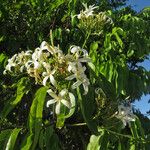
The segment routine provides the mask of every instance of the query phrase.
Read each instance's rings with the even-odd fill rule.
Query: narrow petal
[[[69,72],[74,71],[78,70],[77,69],[76,66],[76,62],[72,62],[68,63],[69,65],[68,66],[68,70]]]
[[[69,102],[64,99],[62,99],[61,102],[62,103],[67,107],[70,109],[70,107],[71,107]]]
[[[51,72],[52,76],[56,71],[54,68]]]
[[[42,50],[44,46],[45,47],[47,44],[47,42],[46,41],[43,41],[40,46],[40,47]]]
[[[68,80],[71,80],[77,77],[73,74],[74,75],[71,75],[64,79]]]
[[[34,64],[34,69],[38,69],[40,67],[40,63],[37,61],[35,61]]]
[[[50,89],[46,91],[48,92],[48,94],[56,100],[58,99],[58,96]]]
[[[57,83],[53,76],[54,75],[50,75],[50,81],[52,84],[53,85],[56,87],[57,85]]]
[[[88,86],[85,84],[83,84],[84,92],[85,90],[84,94],[85,96],[88,92]]]
[[[89,58],[81,58],[77,61],[82,62],[91,62],[91,59]]]
[[[87,50],[83,49],[82,50],[84,54],[82,55],[85,57],[89,56],[88,55],[88,54]],[[89,57],[89,59],[90,59],[90,58]]]
[[[56,100],[54,99],[52,99],[48,101],[47,102],[46,106],[49,107],[49,105],[56,103]]]
[[[59,100],[56,104],[56,106],[55,110],[56,114],[60,114],[60,106],[61,104]]]
[[[20,72],[23,72],[24,70],[24,66],[21,66],[20,68]]]
[[[124,128],[127,124],[128,123],[124,120],[122,120],[123,124],[123,126]]]
[[[72,46],[70,51],[72,52],[70,53],[74,53],[73,54],[79,51],[80,49],[80,47],[76,46]]]
[[[68,70],[70,73],[72,69],[72,67],[69,63]]]
[[[75,107],[75,98],[73,94],[69,92],[69,96],[71,105],[71,107]]]
[[[58,94],[62,97],[64,97],[66,95],[67,91],[67,89],[65,89],[61,90],[62,91]]]
[[[77,81],[71,86],[73,90],[74,89],[75,89],[82,84],[82,82],[78,80],[79,81]]]
[[[43,85],[46,86],[46,83],[49,77],[50,76],[46,76],[43,80]]]

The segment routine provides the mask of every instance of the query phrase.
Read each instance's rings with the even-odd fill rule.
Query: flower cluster
[[[63,104],[68,108],[70,109],[72,106],[73,102],[75,99],[72,93],[66,90],[70,88],[70,84],[72,89],[75,89],[81,85],[83,86],[84,90],[84,94],[88,94],[88,87],[90,84],[89,80],[86,75],[85,73],[86,67],[86,63],[90,62],[91,61],[86,50],[81,48],[78,46],[71,46],[69,50],[68,54],[64,54],[62,50],[59,49],[59,47],[52,46],[48,44],[48,43],[44,41],[41,45],[40,47],[36,48],[34,52],[30,51],[22,52],[14,55],[12,58],[8,59],[8,63],[6,66],[4,73],[10,72],[11,74],[26,73],[31,77],[35,78],[35,84],[40,84],[44,86],[48,86],[50,89],[47,91],[49,94],[53,99],[47,102],[47,106],[51,105],[52,104],[56,104],[56,108],[55,110],[56,114],[60,114],[60,105]]]
[[[79,12],[81,13],[77,15],[77,17],[79,20],[79,27],[86,31],[90,31],[93,34],[101,34],[103,32],[103,28],[107,25],[108,26],[112,24],[113,22],[111,18],[107,16],[105,12],[100,12],[96,14],[94,14],[94,9],[98,8],[97,6],[91,5],[88,7],[87,8],[87,4],[83,4],[83,5],[85,8],[86,9]]]
[[[131,121],[135,121],[136,117],[134,114],[133,115],[131,104],[130,106],[126,106],[122,104],[118,106],[118,111],[116,115],[117,118],[121,120],[124,126],[124,128],[127,124],[131,125],[130,124]]]
[[[97,8],[98,8],[98,6],[90,5],[88,9],[87,4],[82,3],[84,4],[83,5],[85,8],[84,12],[83,10],[79,12],[81,13],[77,15],[77,17],[78,19],[87,18],[90,16],[93,16],[93,12],[95,12],[93,10]]]

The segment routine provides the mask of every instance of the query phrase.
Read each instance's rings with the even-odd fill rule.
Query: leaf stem
[[[89,37],[91,33],[91,31],[90,31],[86,33],[86,37],[82,46],[83,49],[86,44]]]
[[[84,123],[79,123],[75,124],[67,124],[65,125],[69,127],[82,126],[86,126],[88,124]]]

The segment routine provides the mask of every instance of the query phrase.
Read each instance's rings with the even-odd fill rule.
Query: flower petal
[[[123,125],[123,129],[127,124],[128,123],[124,120],[122,120]]]
[[[40,63],[37,61],[35,61],[34,64],[34,69],[38,69],[40,67]]]
[[[72,46],[70,51],[72,52],[70,53],[74,53],[73,54],[79,51],[80,49],[80,47],[78,46]]]
[[[79,80],[78,80],[71,86],[73,90],[74,89],[75,89],[83,83]]]
[[[67,107],[70,109],[70,107],[71,107],[69,102],[64,99],[62,99],[61,102],[62,103]]]
[[[43,85],[46,86],[46,83],[49,77],[50,76],[46,76],[43,80]]]
[[[53,86],[54,85],[56,88],[57,84],[57,83],[53,76],[53,75],[50,74],[50,80]]]
[[[56,103],[56,100],[54,99],[52,99],[48,101],[47,102],[46,106],[49,107],[49,105]]]
[[[71,75],[64,79],[68,80],[71,80],[77,77],[73,74],[74,75]]]
[[[56,104],[56,106],[55,110],[56,114],[60,114],[60,106],[61,104],[59,100]]]
[[[75,98],[73,94],[69,92],[69,96],[71,105],[71,107],[75,107]]]
[[[80,62],[91,62],[91,59],[89,58],[81,58],[77,60]]]
[[[50,89],[46,91],[48,92],[47,93],[56,100],[58,100],[58,96]]]
[[[83,84],[84,91],[85,91],[83,95],[86,95],[88,92],[88,85],[87,84]]]
[[[67,89],[65,89],[61,90],[62,91],[58,94],[62,97],[64,97],[68,91]]]

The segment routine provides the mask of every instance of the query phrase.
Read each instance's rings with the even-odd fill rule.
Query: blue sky
[[[147,114],[145,113],[150,110],[150,103],[147,102],[150,100],[150,95],[146,95],[146,96],[143,95],[140,101],[135,101],[134,106],[135,104],[135,108],[139,109],[143,114]],[[145,68],[150,71],[150,57],[149,55],[149,60],[146,60],[142,63],[138,64],[139,66],[143,66]],[[149,117],[150,119],[150,116],[148,116]]]
[[[141,101],[135,101],[134,105],[136,109],[138,109],[144,114],[146,114],[147,111],[150,110],[150,103],[148,103],[148,100],[150,100],[150,95],[145,96],[143,95],[141,99]],[[134,9],[139,12],[141,10],[145,7],[150,7],[150,0],[129,0],[127,4],[127,5],[131,5],[133,9]],[[146,60],[142,63],[137,65],[140,65],[144,67],[148,70],[150,71],[150,57],[149,55],[149,60]],[[149,117],[150,119],[150,116],[148,116]]]
[[[150,0],[128,0],[128,3],[126,4],[130,4],[132,7],[134,9],[138,11],[142,10],[145,6],[146,7],[150,6]]]

